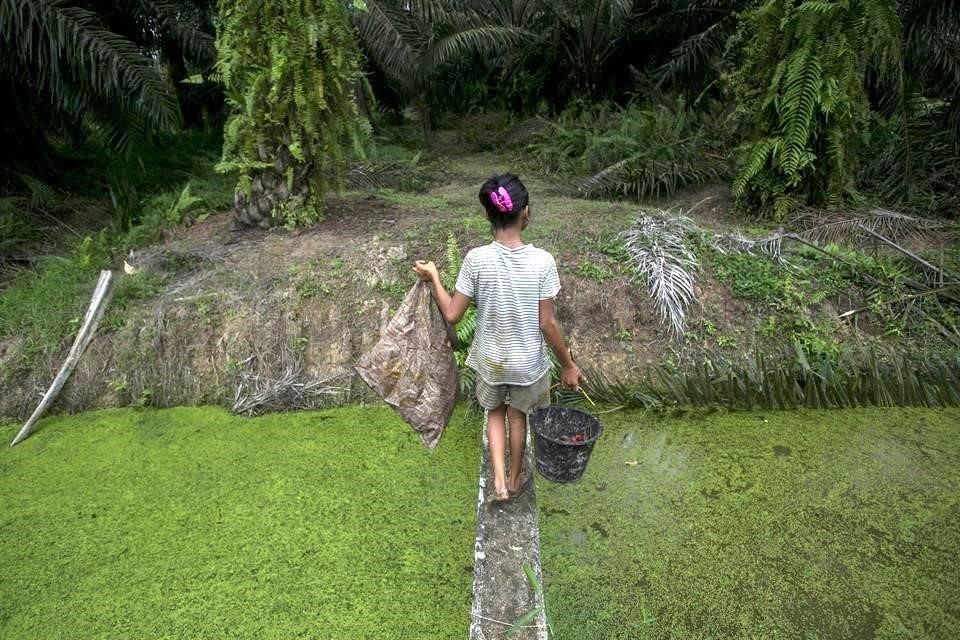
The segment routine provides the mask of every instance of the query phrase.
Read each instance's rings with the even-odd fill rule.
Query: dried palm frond
[[[671,216],[662,211],[657,215],[644,214],[639,216],[634,226],[624,233],[625,246],[638,277],[644,281],[657,312],[663,322],[668,324],[676,336],[683,336],[685,327],[686,309],[695,298],[693,273],[700,265],[687,243],[687,237],[691,232],[700,233],[700,229],[691,218],[681,215]]]
[[[808,209],[800,211],[787,225],[797,235],[808,240],[824,243],[832,243],[862,239],[865,228],[893,240],[911,237],[918,237],[928,236],[935,232],[939,232],[949,227],[948,223],[928,218],[921,218],[883,209],[876,208],[865,212],[831,211]]]
[[[320,404],[319,398],[326,397],[341,403],[349,394],[351,372],[342,371],[322,379],[306,379],[303,374],[302,362],[298,365],[288,366],[278,378],[270,378],[247,371],[240,372],[232,409],[235,414],[253,415],[269,411],[280,411],[297,409],[314,408]],[[337,386],[330,384],[336,380],[344,381],[345,385]]]
[[[424,187],[438,172],[429,173],[420,163],[420,154],[416,153],[411,157],[398,160],[380,159],[369,159],[363,162],[354,162],[350,164],[345,176],[345,182],[348,188],[360,190],[395,189],[403,191],[416,191]]]
[[[715,234],[716,247],[722,252],[731,251],[735,253],[747,253],[766,256],[782,264],[787,264],[783,256],[784,240],[790,240],[793,236],[783,233],[781,228],[765,237],[759,238],[750,237],[737,230],[729,234]]]
[[[345,175],[345,184],[352,189],[375,189],[386,188],[395,183],[402,167],[399,163],[383,163],[376,165],[356,162],[351,164]]]

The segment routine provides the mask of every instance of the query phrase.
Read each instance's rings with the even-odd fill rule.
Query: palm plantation
[[[552,252],[561,275],[558,316],[589,381],[578,394],[553,385],[552,400],[596,413],[604,427],[582,480],[566,486],[535,477],[542,574],[518,562],[518,592],[542,595],[546,607],[487,622],[506,635],[530,638],[538,625],[553,638],[954,638],[960,635],[957,592],[960,360],[960,7],[954,0],[368,0],[364,1],[0,0],[0,434],[10,441],[64,362],[101,269],[114,271],[116,284],[94,338],[54,406],[32,435],[0,457],[0,535],[13,542],[0,553],[0,637],[461,638],[478,619],[470,592],[481,570],[474,539],[481,426],[466,358],[478,320],[471,310],[450,335],[458,374],[458,408],[438,448],[430,453],[353,371],[413,285],[412,260],[434,259],[449,290],[468,250],[490,240],[475,194],[488,175],[518,172],[531,191],[527,241]]]

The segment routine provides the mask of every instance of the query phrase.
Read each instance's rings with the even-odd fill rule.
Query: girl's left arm
[[[416,261],[413,269],[422,280],[431,282],[434,298],[445,320],[454,325],[462,318],[472,299],[455,290],[454,296],[450,296],[441,283],[438,271],[432,261]]]

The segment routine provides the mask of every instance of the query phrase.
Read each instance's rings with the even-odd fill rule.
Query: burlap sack
[[[355,370],[370,387],[419,433],[424,444],[431,448],[436,446],[453,411],[457,389],[457,370],[447,324],[433,300],[429,283],[419,281],[409,292],[398,310],[384,330],[377,344],[359,360]]]

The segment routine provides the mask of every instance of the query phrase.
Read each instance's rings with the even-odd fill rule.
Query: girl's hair
[[[479,199],[487,214],[489,220],[494,229],[500,229],[510,226],[516,222],[520,213],[529,203],[529,195],[526,188],[517,176],[509,173],[488,178],[480,188]],[[506,193],[509,198],[502,198],[501,187]],[[510,205],[508,209],[504,210],[506,201]]]

